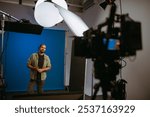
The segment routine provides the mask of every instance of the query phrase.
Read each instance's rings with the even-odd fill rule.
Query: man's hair
[[[45,46],[47,45],[43,43],[39,45],[38,49],[40,49],[41,46],[45,45]]]

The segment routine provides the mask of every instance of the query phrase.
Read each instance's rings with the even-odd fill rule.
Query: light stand
[[[13,19],[17,21],[18,21],[20,20],[12,16],[7,13],[0,10],[1,15],[2,13],[1,27],[1,46],[0,61],[1,62],[0,69],[0,99],[5,99],[6,98],[5,93],[5,88],[6,86],[4,78],[4,72],[3,71],[4,67],[3,62],[3,58],[4,44],[4,40],[5,26],[5,22],[6,16],[9,18]]]
[[[2,27],[1,32],[1,36],[2,34],[1,39],[1,51],[0,58],[1,62],[0,71],[1,69],[0,74],[0,84],[1,94],[0,98],[3,99],[3,94],[5,87],[5,85],[3,75],[3,50],[4,36],[4,32],[5,20],[5,16],[6,15],[2,14],[1,29]]]
[[[19,22],[20,20],[13,16],[1,10],[0,9],[0,14],[2,14],[6,16],[7,16],[7,17]]]
[[[1,36],[2,34],[1,39],[2,39],[1,42],[1,58],[2,56],[3,50],[4,36],[4,31],[5,19],[5,15],[3,13],[2,17],[1,26],[2,30],[1,28]],[[1,75],[0,73],[1,77],[2,79],[3,74],[3,70],[2,57],[1,60]]]

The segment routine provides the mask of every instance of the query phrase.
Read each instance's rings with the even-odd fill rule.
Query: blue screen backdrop
[[[4,52],[3,56],[4,60],[3,62],[4,66],[4,76],[7,87],[6,86],[6,91],[26,91],[28,82],[29,82],[29,70],[26,65],[27,65],[27,61],[29,57],[32,53],[37,52],[40,44],[43,43],[47,45],[46,54],[50,56],[52,67],[50,71],[48,71],[47,78],[45,83],[44,90],[59,90],[64,89],[64,59],[65,39],[65,32],[66,31],[62,30],[43,29],[41,35],[29,34],[20,33],[12,32],[7,32],[5,33],[4,44]]]

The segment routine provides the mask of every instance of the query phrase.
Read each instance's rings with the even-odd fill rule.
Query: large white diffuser
[[[34,13],[34,16],[38,24],[44,27],[51,27],[55,25],[63,20],[59,13],[58,9],[54,6],[55,5],[49,2],[43,2],[41,3],[40,4],[36,6]]]
[[[78,16],[72,12],[71,12],[56,4],[55,5],[58,9],[60,14],[63,18],[66,23],[73,33],[77,36],[83,36],[83,32],[89,29],[88,27],[82,19]]]
[[[89,29],[88,27],[80,17],[68,10],[67,11],[68,7],[66,1],[62,0],[51,0],[51,2],[50,2],[46,0],[38,0],[35,6],[35,10],[34,15],[36,20],[38,24],[44,27],[51,27],[55,25],[63,20],[65,21],[65,22],[71,30],[76,36],[83,36],[83,32]]]

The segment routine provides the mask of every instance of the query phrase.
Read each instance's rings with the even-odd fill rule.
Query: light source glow
[[[51,27],[62,21],[63,19],[60,15],[58,9],[54,6],[55,5],[49,2],[43,2],[41,3],[36,7],[34,12],[34,16],[38,24],[39,24],[44,27]]]
[[[57,24],[58,23],[60,23],[63,19],[59,13],[57,8],[55,7],[53,3],[46,1],[48,0],[38,0],[35,6],[34,16],[37,23],[44,27],[51,27]],[[63,0],[52,0],[52,2],[54,2],[54,3],[59,5],[65,9],[68,9],[67,3]]]

